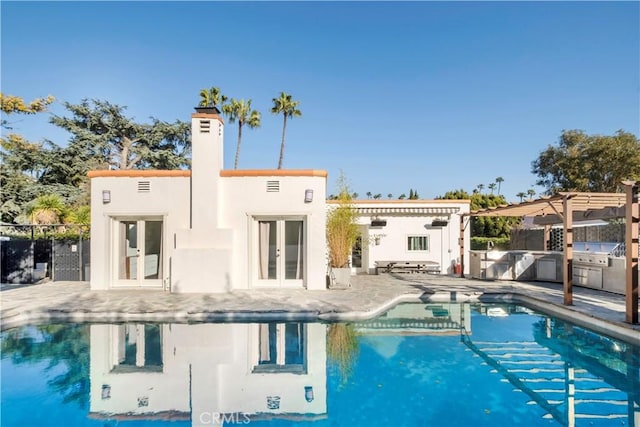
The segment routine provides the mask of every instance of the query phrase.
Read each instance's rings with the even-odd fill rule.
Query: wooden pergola
[[[549,238],[551,225],[562,223],[564,239],[563,286],[565,306],[573,304],[573,222],[578,221],[601,219],[626,218],[625,244],[626,248],[626,285],[625,289],[626,321],[633,324],[638,323],[638,269],[640,212],[639,205],[640,181],[624,181],[625,193],[601,193],[561,192],[554,195],[520,203],[500,206],[474,211],[461,216],[460,229],[461,246],[460,244],[461,277],[464,277],[464,231],[466,227],[465,217],[486,216],[533,217],[536,224],[545,225],[545,245]]]

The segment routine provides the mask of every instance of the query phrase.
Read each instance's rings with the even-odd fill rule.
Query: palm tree
[[[366,193],[367,197],[370,199],[372,198],[372,191],[371,193],[370,191]]]
[[[29,204],[26,212],[32,224],[60,224],[67,210],[67,209],[61,197],[55,194],[50,194],[48,195],[43,195],[38,197]]]
[[[479,193],[482,193],[482,191],[484,188],[484,184],[478,184],[477,187]]]
[[[242,129],[245,124],[251,129],[260,127],[261,123],[261,116],[259,112],[255,110],[251,110],[251,100],[246,101],[243,99],[231,99],[229,103],[222,106],[222,110],[228,117],[230,123],[238,122],[238,136],[236,153],[235,158],[234,169],[238,168],[239,155],[242,136]]]
[[[523,202],[523,200],[526,195],[526,193],[524,192],[519,192],[515,195],[520,198],[520,202]]]
[[[529,195],[529,199],[532,200],[534,195],[536,194],[536,192],[533,188],[529,188],[531,189],[527,190],[527,195]]]
[[[222,94],[220,88],[216,87],[209,88],[205,88],[201,89],[200,94],[201,101],[199,105],[202,107],[216,107],[220,104],[221,108],[228,98]]]
[[[388,199],[392,199],[393,197],[393,195],[394,194],[390,193],[387,195]]]
[[[491,183],[487,186],[488,188],[491,192],[492,195],[497,185],[496,183]]]
[[[498,184],[497,193],[499,196],[500,194],[501,183],[504,182],[504,178],[500,176],[496,178],[495,181]]]
[[[278,164],[278,169],[282,169],[283,158],[284,154],[285,139],[287,120],[288,117],[297,117],[301,116],[301,111],[297,108],[300,101],[293,101],[291,95],[281,92],[279,98],[273,98],[274,105],[271,110],[272,113],[277,114],[283,113],[283,127],[282,138],[279,161]]]

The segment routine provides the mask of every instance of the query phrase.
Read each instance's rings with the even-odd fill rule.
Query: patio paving
[[[428,274],[383,274],[353,276],[351,288],[343,290],[265,289],[240,290],[218,294],[174,294],[162,291],[126,290],[91,291],[87,282],[50,282],[27,286],[2,285],[0,296],[2,330],[27,324],[37,324],[54,321],[99,322],[143,321],[173,322],[294,320],[357,320],[370,318],[387,310],[398,302],[423,301],[460,301],[509,302],[523,303],[616,337],[640,344],[640,325],[631,325],[625,322],[625,296],[574,286],[574,305],[563,306],[562,284],[541,282],[486,281]]]

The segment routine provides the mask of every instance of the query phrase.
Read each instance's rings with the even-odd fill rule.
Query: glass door
[[[128,219],[116,221],[116,272],[114,286],[153,287],[162,287],[162,259],[163,221],[159,219]]]
[[[259,219],[255,221],[257,230],[255,256],[256,261],[257,281],[258,285],[277,287],[302,287],[304,282],[305,258],[305,234],[304,221],[300,219]]]

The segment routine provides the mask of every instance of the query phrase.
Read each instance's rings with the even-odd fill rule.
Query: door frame
[[[306,214],[292,215],[266,215],[254,214],[249,216],[249,266],[250,288],[288,288],[297,289],[306,287],[308,268],[308,218]],[[259,223],[262,221],[276,221],[276,248],[282,256],[276,255],[280,259],[276,264],[276,279],[259,279],[259,272],[260,270],[258,264],[260,259],[259,248]],[[285,279],[286,267],[285,229],[284,225],[286,221],[302,221],[302,245],[301,249],[302,263],[302,279]]]
[[[164,289],[166,249],[166,220],[165,215],[159,214],[151,214],[147,215],[118,215],[110,216],[111,230],[109,255],[111,256],[110,269],[110,288],[115,289],[131,288],[142,289]],[[157,267],[159,277],[155,279],[145,279],[143,274],[135,279],[120,279],[121,243],[120,226],[122,222],[135,222],[137,223],[136,238],[138,243],[136,248],[138,252],[136,266],[136,271],[144,271],[145,265],[145,257],[138,254],[144,253],[145,245],[145,230],[147,221],[161,221],[160,253],[157,261],[158,265]]]

